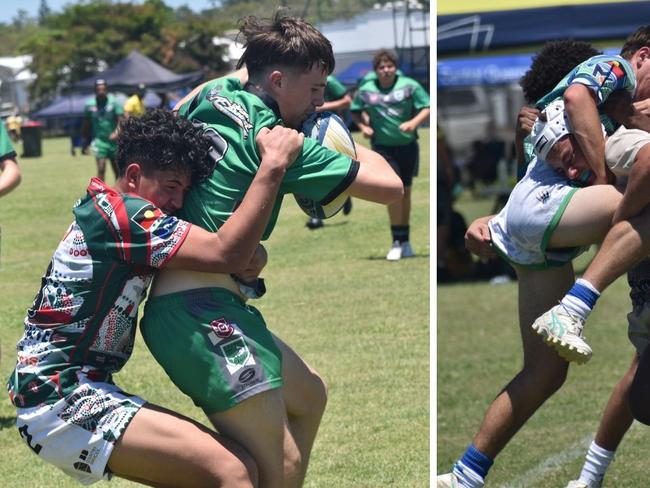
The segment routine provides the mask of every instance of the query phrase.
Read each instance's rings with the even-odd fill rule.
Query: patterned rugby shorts
[[[146,402],[142,398],[127,394],[114,384],[89,381],[85,375],[79,372],[80,383],[74,391],[56,403],[29,408],[18,408],[16,425],[21,436],[30,448],[41,458],[57,467],[84,485],[88,485],[101,480],[109,480],[112,476],[106,467],[115,444],[137,412]]]

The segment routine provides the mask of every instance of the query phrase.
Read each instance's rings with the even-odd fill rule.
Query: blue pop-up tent
[[[93,96],[86,93],[76,93],[70,95],[59,97],[46,107],[32,114],[31,117],[35,119],[66,118],[79,117],[83,115],[86,101]],[[160,106],[161,98],[155,93],[151,91],[146,91],[143,101],[146,108],[155,108]],[[119,93],[114,95],[119,103],[124,104],[126,99],[126,95]]]

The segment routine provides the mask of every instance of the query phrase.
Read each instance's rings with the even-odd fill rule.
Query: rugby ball
[[[311,115],[302,125],[301,131],[305,136],[316,140],[324,147],[356,159],[356,148],[351,135],[345,124],[337,114],[330,112],[319,112]],[[349,196],[344,192],[336,197],[333,201],[322,204],[302,195],[294,194],[295,199],[301,209],[309,216],[321,219],[325,219],[331,217],[340,211]]]

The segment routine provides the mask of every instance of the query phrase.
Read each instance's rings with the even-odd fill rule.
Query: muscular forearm
[[[420,126],[423,123],[429,118],[430,114],[430,109],[428,108],[424,108],[414,117],[409,121],[416,127]]]
[[[349,108],[351,103],[351,99],[349,95],[347,95],[342,98],[337,100],[333,100],[325,103],[317,108],[316,111],[319,112],[329,111],[334,112],[341,112]]]
[[[2,169],[2,173],[0,175],[0,197],[5,195],[18,186],[21,181],[21,175],[19,167],[15,161],[9,159],[0,163],[0,169]]]
[[[586,159],[589,166],[596,176],[596,184],[607,184],[607,176],[605,168],[605,143],[595,99],[591,91],[583,85],[574,84],[567,89],[564,96],[565,108],[571,124],[573,133]]]

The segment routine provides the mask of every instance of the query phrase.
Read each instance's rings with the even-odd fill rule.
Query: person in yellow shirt
[[[136,116],[142,116],[145,112],[145,108],[143,99],[145,92],[145,84],[140,84],[137,90],[133,92],[130,96],[126,101],[124,105],[124,111],[125,117]]]

